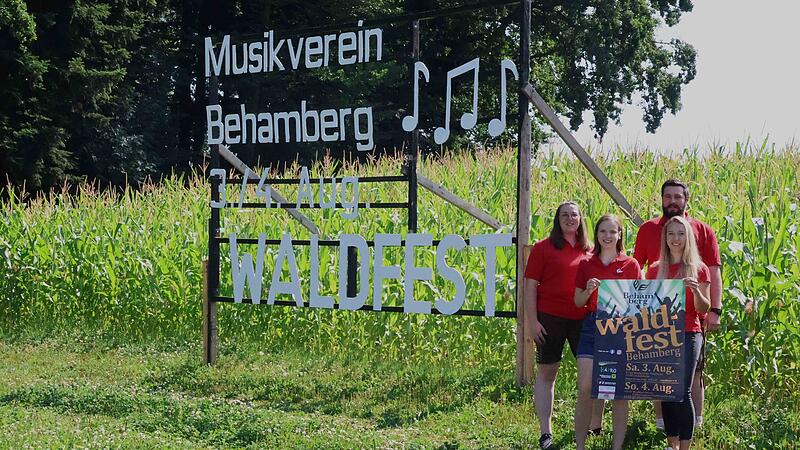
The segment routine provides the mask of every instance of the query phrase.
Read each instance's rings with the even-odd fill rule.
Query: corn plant
[[[158,340],[177,344],[200,339],[201,262],[207,253],[210,187],[200,170],[185,176],[171,176],[138,190],[102,191],[88,184],[31,199],[12,187],[3,191],[0,218],[0,333],[11,336],[80,333],[121,343]],[[659,187],[665,178],[681,178],[691,185],[690,213],[716,229],[723,257],[724,307],[723,329],[709,338],[709,376],[741,389],[760,393],[795,390],[800,376],[800,237],[797,230],[800,219],[800,153],[796,148],[776,149],[763,143],[744,142],[730,149],[686,150],[669,155],[622,149],[592,155],[644,218],[660,215]],[[307,350],[361,354],[379,352],[384,358],[453,361],[470,366],[490,364],[511,370],[514,364],[515,326],[513,319],[454,317],[221,304],[218,312],[222,346],[241,340],[272,349],[290,346]],[[516,219],[516,150],[503,146],[489,151],[448,152],[420,161],[418,171],[497,218],[510,233]],[[578,200],[591,229],[594,219],[607,212],[621,212],[582,166],[568,154],[537,154],[532,164],[531,241],[547,236],[555,207],[566,199]],[[362,209],[355,220],[345,220],[339,210],[303,210],[329,239],[344,233],[359,233],[369,239],[376,233],[407,233],[405,210]],[[308,239],[308,232],[281,210],[226,210],[222,212],[222,235],[279,237],[286,230],[298,239]],[[494,231],[426,190],[419,189],[419,231],[432,233],[435,239],[451,233],[466,236]],[[401,174],[402,158],[389,156],[362,163],[321,158],[310,170],[313,176],[365,176]],[[448,254],[449,263],[463,272],[468,295],[464,308],[483,309],[484,255],[476,250]],[[497,310],[514,310],[515,260],[512,247],[497,255]],[[404,184],[365,184],[360,185],[361,201],[404,201],[407,194]],[[338,289],[336,248],[320,249],[321,293],[335,296]],[[452,286],[440,279],[416,284],[416,297],[426,300],[452,295]],[[307,296],[310,261],[307,248],[295,248],[301,281]],[[222,244],[221,295],[231,295],[230,263],[226,244]],[[386,282],[383,304],[402,305],[402,281]],[[419,249],[418,265],[433,266],[434,249]],[[267,250],[264,282],[268,282],[277,248]],[[402,265],[402,249],[389,251],[386,264]],[[625,229],[626,247],[631,251],[636,230],[629,222]],[[282,185],[277,189],[290,200],[297,197],[297,187]],[[277,176],[297,177],[301,169],[295,164]],[[239,186],[228,186],[228,197],[239,198]],[[253,184],[247,191],[248,201],[256,201]],[[239,252],[255,252],[255,246],[242,245]]]

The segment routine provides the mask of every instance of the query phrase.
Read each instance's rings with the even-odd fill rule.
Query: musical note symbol
[[[474,69],[473,92],[473,103],[472,112],[468,112],[463,114],[460,120],[461,127],[466,130],[471,129],[477,124],[478,101],[478,81],[479,57],[468,62],[447,72],[446,102],[444,127],[438,127],[434,133],[434,142],[437,144],[442,144],[449,138],[450,130],[450,115],[451,97],[452,79],[468,72]]]
[[[506,71],[508,70],[512,72],[515,80],[518,80],[518,74],[516,66],[512,60],[504,59],[501,62],[501,86],[500,109],[500,119],[492,119],[489,124],[488,129],[490,136],[495,137],[499,136],[502,133],[506,126]]]
[[[423,62],[417,61],[414,65],[414,88],[413,92],[414,96],[413,103],[413,115],[404,117],[402,121],[402,126],[405,131],[412,131],[417,127],[419,115],[418,109],[419,105],[419,75],[423,74],[427,83],[429,80],[429,70]]]

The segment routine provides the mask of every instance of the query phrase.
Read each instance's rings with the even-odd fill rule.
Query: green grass
[[[84,184],[75,195],[58,193],[30,200],[19,193],[5,192],[0,203],[0,340],[6,346],[3,358],[22,357],[30,344],[40,363],[4,362],[2,421],[6,436],[22,436],[52,421],[66,438],[94,435],[90,430],[103,429],[109,446],[156,442],[166,433],[176,446],[272,445],[274,435],[309,448],[333,442],[340,447],[438,446],[453,442],[466,446],[526,447],[538,434],[531,418],[530,392],[513,389],[514,320],[373,313],[219,304],[221,367],[206,369],[195,363],[200,334],[201,260],[206,256],[209,186],[200,176],[171,177],[140,191],[102,192]],[[778,149],[747,143],[703,155],[688,150],[673,157],[619,150],[593,156],[644,218],[659,215],[659,185],[671,176],[690,182],[690,212],[716,229],[723,257],[724,299],[723,329],[711,337],[708,347],[709,411],[722,429],[701,438],[707,448],[722,448],[738,440],[762,448],[778,447],[791,436],[788,418],[796,418],[800,370],[800,154],[796,148]],[[516,161],[513,149],[501,148],[491,152],[467,152],[421,161],[419,171],[508,225],[514,224]],[[576,159],[552,154],[536,156],[532,168],[532,240],[546,236],[555,206],[565,199],[577,199],[589,220],[618,209]],[[405,212],[390,210],[362,210],[357,220],[345,221],[338,210],[304,210],[329,238],[344,232],[405,234]],[[439,237],[452,232],[464,236],[492,231],[429,192],[419,190],[419,229]],[[224,211],[222,220],[223,232],[253,237],[262,231],[276,239],[284,229],[301,239],[309,235],[283,211]],[[323,160],[311,169],[312,175],[384,175],[401,173],[401,159],[384,158],[363,165]],[[463,252],[452,260],[467,280],[467,309],[482,309],[483,253]],[[497,310],[514,309],[514,259],[511,249],[498,253]],[[406,194],[403,184],[362,184],[361,201],[403,201]],[[656,445],[645,406],[632,418],[632,435],[639,446]],[[322,294],[336,292],[335,254],[322,249]],[[416,295],[428,300],[452,288],[440,280],[416,285]],[[308,292],[308,249],[297,249],[302,288]],[[384,305],[401,305],[401,283],[387,283]],[[97,390],[73,373],[66,360],[85,371],[97,370]],[[559,398],[572,399],[574,371],[565,370]],[[558,404],[559,430],[570,429],[571,405]],[[231,295],[229,265],[223,244],[222,295]],[[72,446],[70,441],[31,440],[35,447]],[[273,433],[230,423],[272,423]],[[78,348],[72,350],[51,344],[62,337]],[[636,229],[628,223],[625,240],[631,248]],[[431,263],[433,251],[419,250],[417,259]],[[388,255],[386,263],[399,263],[400,251]],[[280,187],[290,200],[297,194],[293,187]],[[228,400],[255,401],[255,409]],[[763,409],[763,418],[751,412],[750,405]],[[319,434],[343,432],[325,441]],[[267,256],[267,268],[276,254],[273,248]],[[227,191],[238,199],[238,186]],[[283,175],[297,176],[297,166]],[[571,441],[564,432],[557,439]]]
[[[109,349],[97,344],[52,339],[37,343],[20,341],[0,342],[0,448],[39,447],[117,447],[386,448],[531,448],[538,438],[538,426],[532,414],[531,391],[514,387],[512,373],[494,368],[388,362],[375,357],[357,359],[328,354],[306,354],[302,352],[266,353],[243,347],[223,357],[215,367],[203,366],[197,345],[169,351],[158,347],[130,346]],[[788,399],[767,399],[745,395],[730,395],[721,385],[710,386],[704,427],[698,432],[695,449],[790,448],[800,435],[797,425],[800,412]],[[573,361],[567,361],[557,386],[554,424],[556,441],[566,449],[573,448],[571,430],[575,398]],[[649,402],[633,402],[627,449],[651,449],[662,445],[662,438],[653,425]],[[608,448],[610,436],[590,439],[591,449]]]

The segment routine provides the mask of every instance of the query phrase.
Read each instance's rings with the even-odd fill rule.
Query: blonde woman
[[[685,381],[683,402],[662,402],[665,431],[670,450],[688,450],[691,445],[695,423],[695,412],[691,397],[693,376],[700,353],[703,340],[702,330],[698,314],[707,312],[710,307],[710,270],[700,259],[692,226],[683,216],[674,216],[667,220],[661,234],[661,248],[659,261],[649,267],[646,279],[682,279],[686,290],[686,305],[684,350],[685,360],[684,375]]]

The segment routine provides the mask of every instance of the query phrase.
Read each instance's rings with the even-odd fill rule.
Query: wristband
[[[709,312],[712,312],[718,315],[719,316],[721,316],[722,312],[722,309],[720,308],[713,308],[713,307],[709,309]]]

